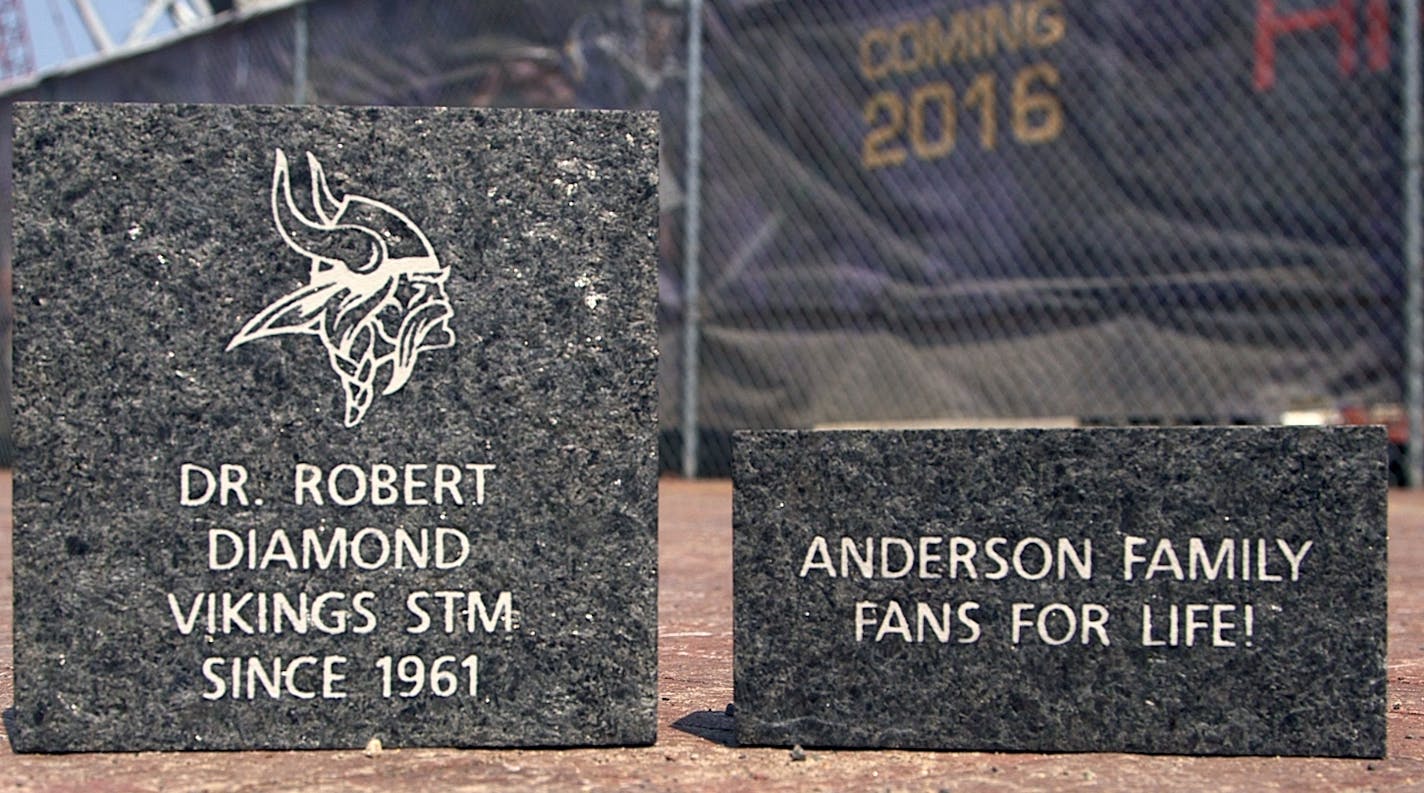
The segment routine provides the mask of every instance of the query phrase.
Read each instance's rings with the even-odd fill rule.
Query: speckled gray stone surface
[[[15,486],[15,748],[25,751],[359,747],[375,736],[389,746],[644,744],[655,740],[656,632],[655,242],[657,129],[653,114],[415,109],[21,105],[15,112],[15,343],[18,458]],[[242,487],[209,491],[206,476],[185,464],[204,467]]]
[[[1034,751],[1124,751],[1152,753],[1383,756],[1385,735],[1386,563],[1385,437],[1382,428],[1136,428],[1079,430],[872,432],[743,432],[734,441],[735,704],[738,740],[746,744]]]

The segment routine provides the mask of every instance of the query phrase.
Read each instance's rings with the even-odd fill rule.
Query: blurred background
[[[1418,0],[530,0],[498,3],[419,0],[0,0],[0,116],[21,100],[641,108],[661,112],[660,423],[663,467],[691,475],[726,475],[734,429],[785,428],[1381,423],[1390,427],[1392,477],[1419,483],[1421,369]],[[0,144],[0,220],[9,224],[9,135]],[[0,432],[0,457],[13,458],[8,408]],[[6,234],[0,271],[8,301],[11,254]],[[14,309],[6,302],[0,320],[7,350]],[[0,397],[9,405],[9,358],[0,369]]]

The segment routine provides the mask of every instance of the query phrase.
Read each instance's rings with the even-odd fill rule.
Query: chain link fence
[[[716,474],[728,470],[730,431],[743,428],[990,423],[1275,422],[1289,411],[1390,410],[1406,404],[1406,267],[1403,9],[1398,0],[937,0],[535,0],[518,4],[316,0],[267,12],[233,16],[202,34],[11,90],[8,100],[306,103],[643,108],[661,111],[663,143],[660,302],[663,457],[665,466]]]
[[[708,429],[997,422],[1276,422],[1289,410],[1401,404],[1404,363],[1403,160],[1398,8],[1381,3],[1132,0],[959,2],[760,2],[707,0],[705,83],[697,426]],[[713,447],[703,465],[726,455]]]

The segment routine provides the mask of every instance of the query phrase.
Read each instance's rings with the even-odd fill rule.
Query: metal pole
[[[293,75],[293,105],[303,105],[307,104],[309,35],[307,6],[303,3],[294,8],[294,52]]]
[[[1424,253],[1421,223],[1424,219],[1424,205],[1421,201],[1421,68],[1419,0],[1404,0],[1404,68],[1405,206],[1407,299],[1405,320],[1407,340],[1406,400],[1409,431],[1407,460],[1409,485],[1414,488],[1424,488]]]
[[[684,240],[684,280],[683,301],[684,319],[682,356],[683,370],[682,393],[682,472],[685,477],[697,476],[698,442],[698,395],[700,328],[700,215],[703,4],[701,0],[692,0],[689,4],[687,115],[687,170],[685,191]]]

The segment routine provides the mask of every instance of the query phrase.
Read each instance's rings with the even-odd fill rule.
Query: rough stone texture
[[[1052,751],[1381,756],[1385,739],[1386,507],[1384,436],[1380,428],[1202,428],[911,432],[748,432],[735,436],[734,575],[736,729],[743,744]],[[1284,539],[1295,550],[1312,541],[1295,583],[1280,553],[1273,554],[1266,572],[1287,574],[1282,582],[1239,579],[1175,581],[1168,571],[1143,580],[1160,538],[1171,538],[1188,575],[1188,537],[1201,537],[1214,554],[1222,538]],[[899,578],[864,578],[852,560],[847,578],[814,567],[800,576],[816,535],[828,538],[831,563],[840,571],[840,538],[896,538],[943,537],[939,561]],[[1016,646],[1012,641],[1012,603],[1051,604],[1106,606],[1108,647],[1094,634],[1051,647],[1029,626]],[[1143,604],[1156,611],[1154,640],[1167,638],[1166,610],[1171,603],[1235,604],[1221,638],[1237,646],[1213,646],[1211,631],[1196,631],[1194,646],[1143,647]],[[1093,575],[1084,581],[1074,568],[1031,581],[1012,572],[1013,549],[1027,537],[1093,543]],[[917,604],[976,603],[980,637],[956,620],[945,644],[927,627],[923,644],[880,629],[892,600],[902,604],[912,639],[919,630]],[[980,542],[975,579],[947,564],[955,536]],[[1131,582],[1124,575],[1124,540],[1131,535],[1150,539]],[[1005,537],[1009,574],[997,581],[985,548],[990,537]],[[861,642],[856,641],[857,602],[876,602]],[[1026,545],[1024,570],[1036,577],[1044,556]],[[1058,614],[1048,624],[1054,637],[1066,634],[1067,618]],[[1244,632],[1244,604],[1254,607],[1253,632]]]
[[[655,789],[788,791],[829,790],[959,791],[1134,790],[1246,793],[1267,791],[1414,790],[1424,786],[1424,503],[1424,491],[1393,491],[1390,495],[1390,635],[1387,757],[1383,759],[1158,756],[1108,753],[1047,754],[922,751],[808,750],[806,762],[792,762],[786,748],[736,746],[727,706],[732,696],[731,544],[732,492],[730,481],[662,479],[659,499],[660,607],[659,736],[655,746],[572,749],[398,750],[367,758],[358,750],[319,752],[156,752],[76,755],[12,754],[4,727],[12,721],[0,720],[0,765],[9,788],[28,791],[257,793],[298,789],[315,793],[437,788],[452,791]],[[12,695],[8,474],[0,470],[0,712],[10,708]]]
[[[655,270],[657,120],[650,114],[413,109],[30,105],[16,110],[16,263],[15,703],[13,743],[21,752],[167,748],[361,747],[376,736],[388,747],[647,743],[655,739],[656,605]],[[455,347],[424,351],[404,389],[376,397],[360,423],[347,427],[341,385],[316,335],[277,335],[225,349],[239,329],[268,305],[308,283],[309,261],[286,245],[274,227],[270,198],[277,147],[290,158],[294,198],[313,217],[306,151],[319,156],[335,196],[358,195],[386,203],[416,222],[451,273],[446,283]],[[208,569],[210,529],[258,530],[263,549],[273,531],[310,529],[330,541],[338,527],[386,535],[443,526],[462,529],[472,544],[469,560],[453,569],[308,569]],[[494,464],[479,506],[467,471],[463,505],[295,505],[293,475],[296,464]],[[376,629],[354,612],[345,631],[268,634],[180,632],[168,595],[188,609],[197,593],[343,593],[346,609],[361,591],[372,592]],[[269,697],[207,701],[203,661],[211,657],[292,657],[344,655],[345,699]],[[477,697],[398,696],[408,686],[396,676],[388,699],[375,666],[380,656],[463,657],[479,656]],[[426,600],[433,626],[419,635],[405,598],[416,591],[480,591],[492,608],[499,591],[512,592],[513,629],[467,632],[463,605],[448,636],[439,595]],[[179,506],[181,464],[246,466],[250,505]],[[319,687],[319,664],[299,672],[298,688]]]

